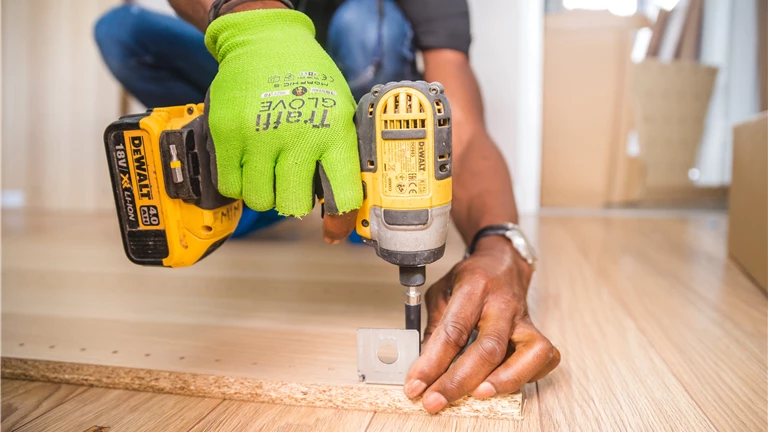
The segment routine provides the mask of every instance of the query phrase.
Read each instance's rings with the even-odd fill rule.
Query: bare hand
[[[410,399],[424,394],[422,402],[427,412],[434,413],[470,392],[476,397],[487,397],[516,391],[526,383],[543,378],[560,363],[560,353],[552,344],[532,323],[528,314],[526,299],[527,289],[532,273],[530,266],[516,253],[507,239],[500,237],[488,237],[481,240],[475,253],[457,265],[426,292],[425,300],[428,311],[428,320],[422,354],[412,367],[405,381],[404,392]],[[464,354],[450,367],[457,354],[463,349],[475,327],[479,330],[477,340],[469,346]]]

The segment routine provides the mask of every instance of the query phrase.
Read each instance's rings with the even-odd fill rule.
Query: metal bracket
[[[359,380],[371,384],[389,384],[402,385],[410,368],[419,356],[419,334],[417,330],[394,329],[371,329],[362,328],[357,331],[358,368]]]

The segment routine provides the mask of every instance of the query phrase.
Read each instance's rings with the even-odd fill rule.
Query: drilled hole
[[[57,346],[54,345],[51,345],[50,344],[49,349],[53,349]]]
[[[377,351],[377,356],[379,360],[383,363],[387,364],[391,364],[397,361],[398,357],[398,353],[397,348],[392,342],[385,342],[381,345],[380,345]]]
[[[221,361],[222,360],[218,359],[213,360],[218,363],[221,362]]]
[[[85,352],[86,350],[86,348],[80,348],[81,353],[82,352]]]
[[[145,357],[149,357],[152,355],[150,353],[146,353],[145,356]]]
[[[179,360],[184,360],[185,358],[186,357],[183,356],[179,357]]]
[[[114,350],[113,352],[112,350],[112,354],[118,354],[119,351],[118,350]]]
[[[24,347],[25,344],[23,343],[19,343],[18,346],[20,347]]]

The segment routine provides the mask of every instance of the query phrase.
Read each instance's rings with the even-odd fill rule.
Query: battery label
[[[415,196],[421,196],[430,194],[428,164],[430,156],[424,141],[384,141],[382,150],[384,185],[383,195],[394,197]]]
[[[140,131],[126,131],[124,135],[125,141],[127,163],[130,169],[131,187],[135,201],[133,212],[136,213],[136,207],[140,208],[137,218],[142,228],[163,228],[162,218],[159,213],[160,205],[159,187],[155,171],[150,164],[151,155],[147,146],[152,143],[144,132]],[[120,160],[118,156],[118,165]]]

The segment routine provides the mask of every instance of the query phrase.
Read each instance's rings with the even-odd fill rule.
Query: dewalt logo
[[[425,154],[426,152],[425,147],[425,143],[423,142],[419,142],[418,145],[418,170],[424,172],[422,171],[426,171],[426,158]]]
[[[152,200],[152,190],[150,182],[144,146],[144,141],[142,136],[133,136],[131,139],[131,154],[133,166],[133,170],[136,178],[136,188],[140,199],[147,200]]]

